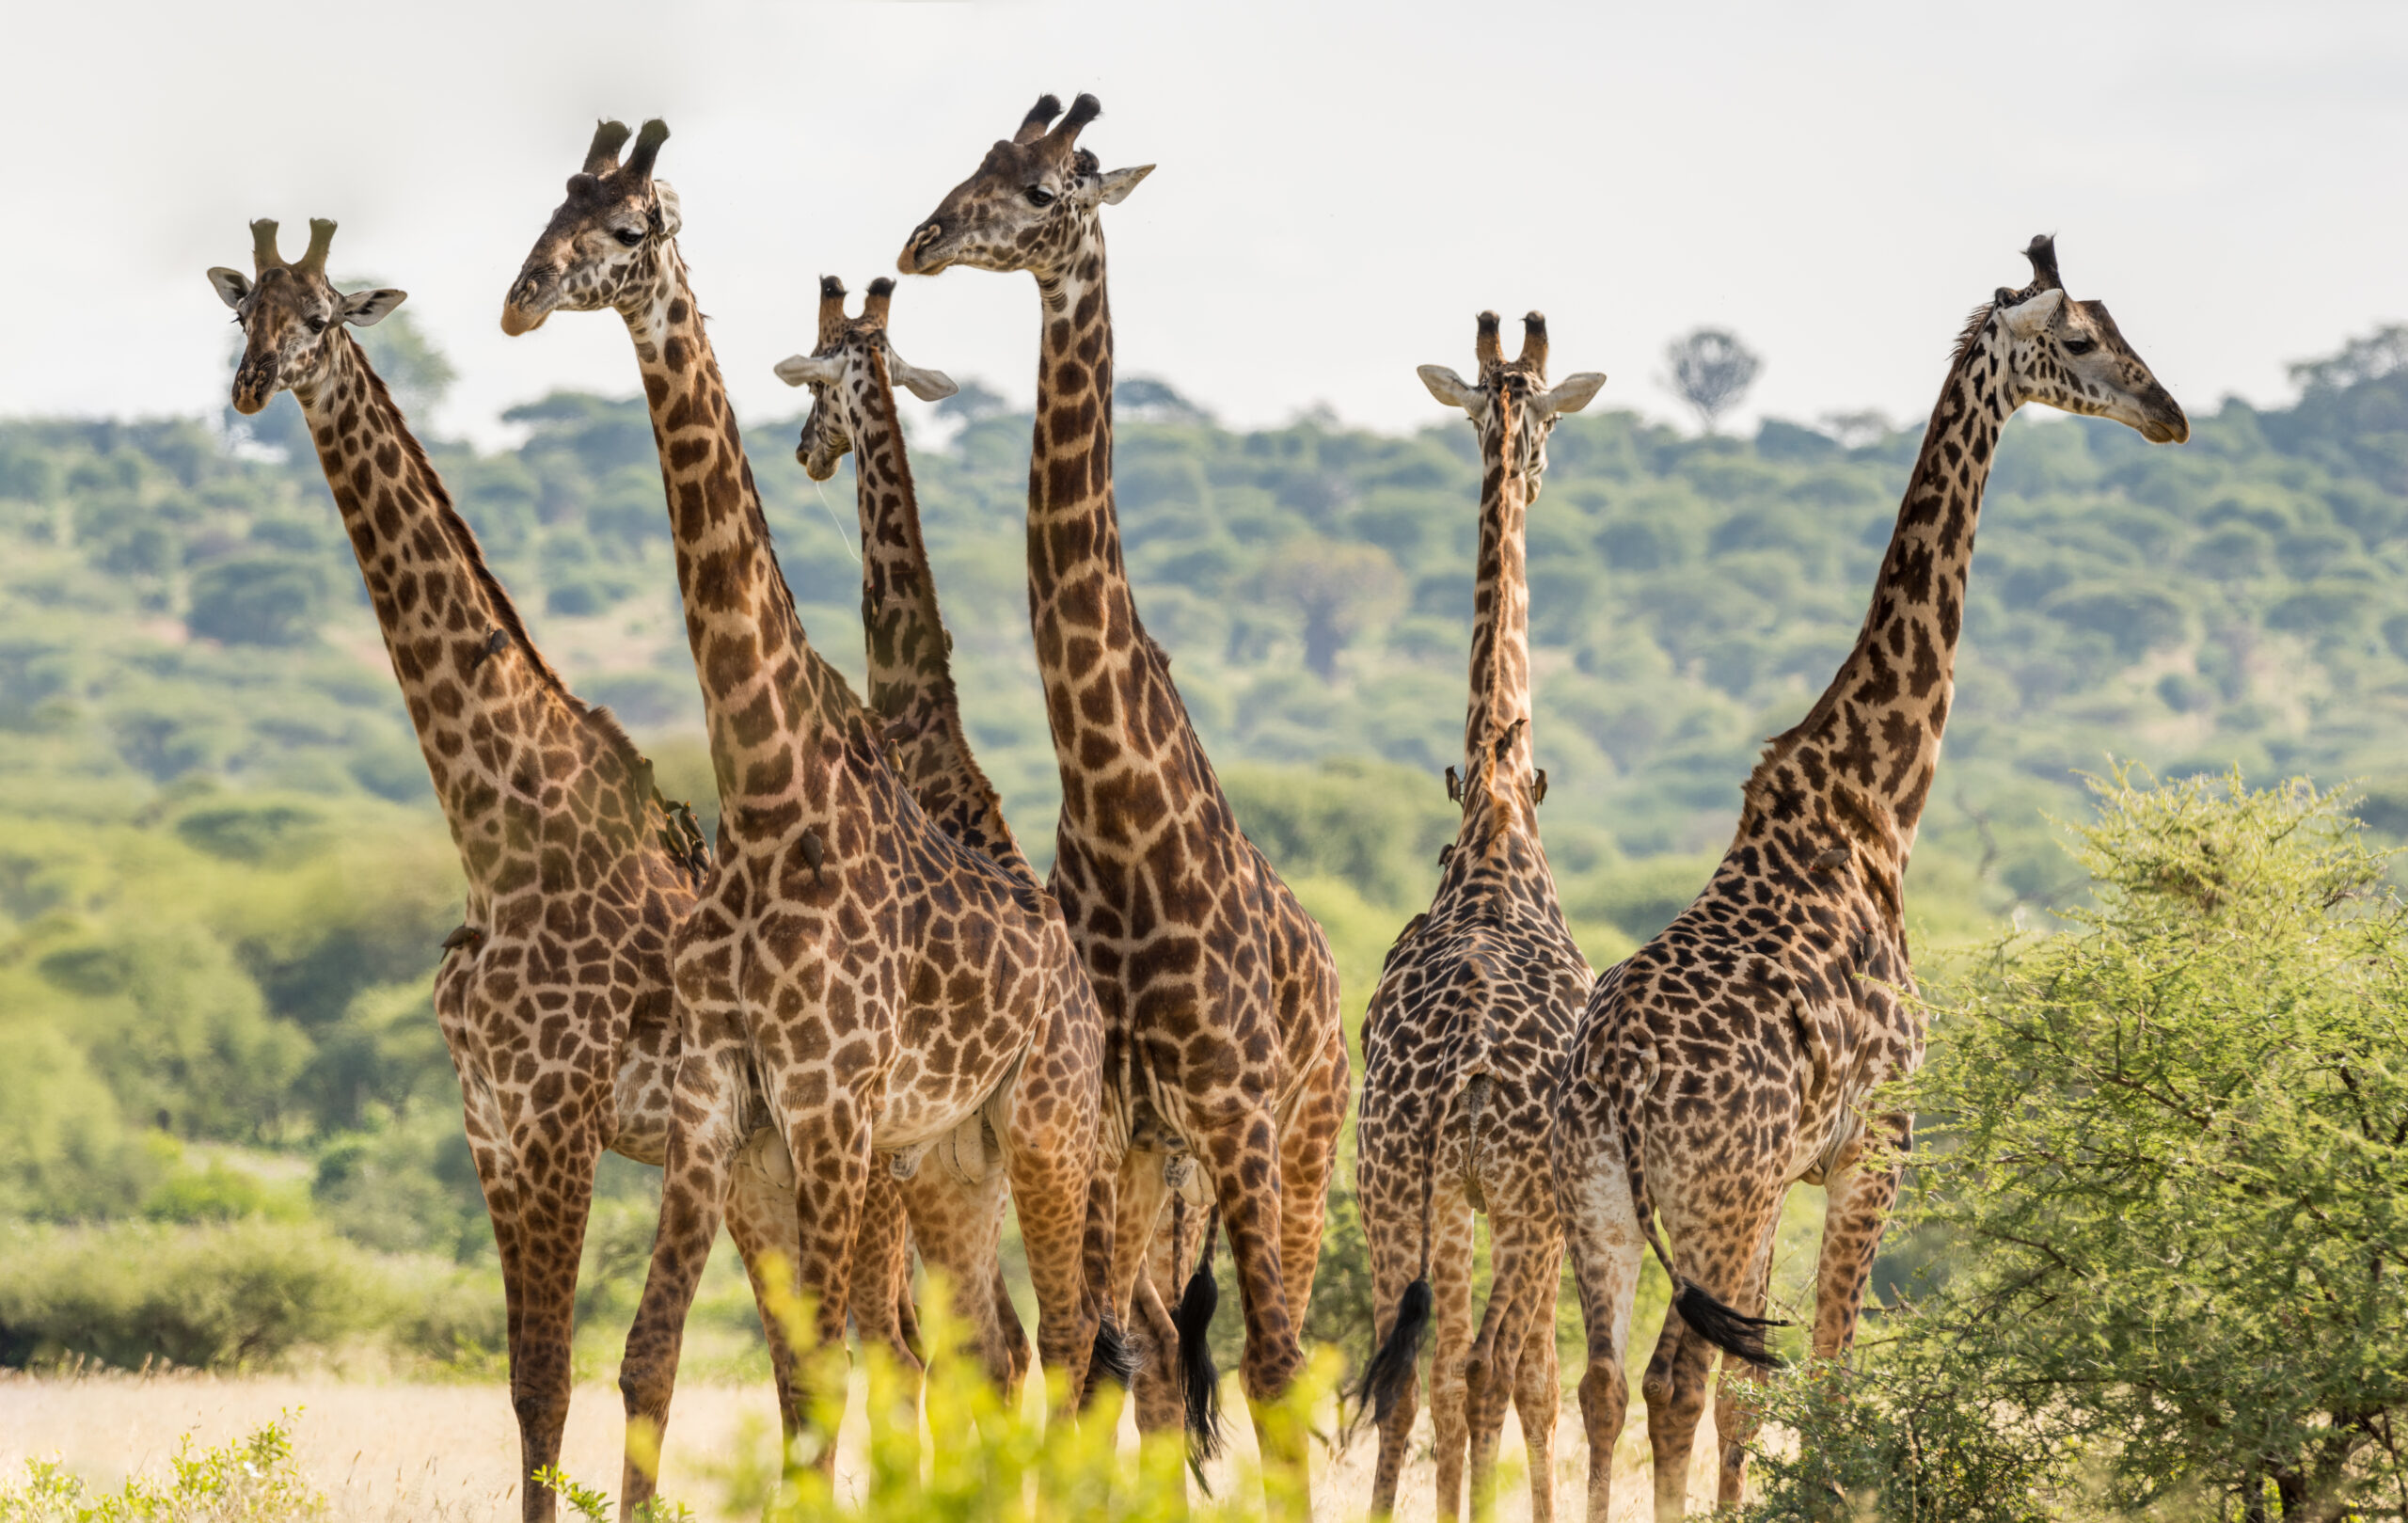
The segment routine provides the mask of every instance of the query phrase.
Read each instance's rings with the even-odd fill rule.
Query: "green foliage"
[[[1804,1523],[1841,1519],[1869,1523],[2051,1523],[2080,1515],[2067,1509],[2078,1490],[2074,1452],[2041,1427],[2016,1422],[1951,1365],[1939,1340],[1920,1339],[1882,1349],[1854,1372],[1838,1363],[1809,1360],[1776,1372],[1761,1387],[1760,1410],[1766,1422],[1804,1437],[1802,1445],[1761,1441],[1753,1453],[1758,1499],[1739,1513],[1745,1523]]]
[[[2408,1404],[2408,912],[2338,797],[2299,782],[2254,792],[2234,773],[2149,788],[2123,770],[2098,784],[2099,819],[2076,834],[2092,902],[2065,910],[2065,933],[1994,946],[1938,1010],[1928,1066],[1907,1088],[1934,1142],[1906,1223],[1952,1245],[1915,1315],[1887,1318],[1858,1390],[1798,1376],[1776,1405],[1806,1433],[1808,1458],[1773,1464],[1785,1496],[1802,1506],[1824,1479],[1879,1487],[1881,1517],[1938,1516],[1914,1496],[1966,1497],[1980,1476],[2023,1477],[2045,1492],[2077,1463],[2099,1508],[2122,1515],[2243,1504],[2255,1517],[2401,1516],[2408,1500],[2397,1426]]]
[[[307,1523],[331,1515],[325,1497],[311,1488],[300,1471],[288,1431],[301,1414],[297,1408],[239,1440],[195,1453],[190,1434],[183,1436],[164,1480],[136,1475],[113,1492],[99,1492],[55,1462],[28,1459],[23,1484],[0,1483],[0,1523]]]

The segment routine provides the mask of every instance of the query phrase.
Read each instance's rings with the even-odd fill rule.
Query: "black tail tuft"
[[[1132,1388],[1144,1361],[1139,1350],[1127,1339],[1115,1319],[1107,1315],[1101,1319],[1091,1352],[1086,1396],[1091,1400],[1102,1380],[1115,1381],[1125,1389]]]
[[[1425,1276],[1413,1281],[1403,1293],[1390,1334],[1375,1353],[1365,1372],[1358,1404],[1370,1411],[1375,1420],[1384,1422],[1415,1376],[1420,1345],[1431,1320],[1434,1303],[1433,1288]]]
[[[1694,1283],[1683,1281],[1672,1306],[1686,1323],[1711,1344],[1729,1355],[1765,1369],[1780,1368],[1783,1362],[1780,1356],[1768,1352],[1764,1345],[1764,1329],[1789,1324],[1739,1312]]]
[[[1209,1347],[1209,1329],[1217,1309],[1219,1293],[1212,1266],[1217,1230],[1217,1220],[1210,1225],[1197,1266],[1183,1291],[1173,1319],[1179,1343],[1178,1357],[1192,1452],[1204,1460],[1218,1456],[1223,1446],[1218,1372]]]

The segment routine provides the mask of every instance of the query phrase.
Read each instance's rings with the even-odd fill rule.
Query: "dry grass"
[[[516,1518],[517,1436],[506,1389],[502,1386],[377,1383],[307,1377],[90,1374],[76,1377],[0,1377],[0,1474],[20,1477],[24,1458],[55,1456],[96,1483],[112,1484],[132,1473],[159,1473],[185,1433],[202,1447],[232,1441],[291,1408],[302,1414],[290,1427],[302,1468],[345,1519],[436,1518],[470,1523]],[[716,1474],[775,1431],[775,1408],[766,1388],[696,1382],[680,1388],[664,1461],[663,1491],[708,1516],[721,1494]],[[616,1490],[622,1432],[618,1393],[609,1385],[588,1385],[576,1392],[564,1447],[562,1467],[585,1483]],[[1316,1452],[1316,1515],[1332,1520],[1359,1518],[1367,1506],[1376,1439],[1366,1432],[1343,1453]],[[1614,1523],[1637,1523],[1650,1515],[1643,1426],[1634,1420],[1618,1452]],[[1557,1433],[1557,1515],[1578,1519],[1587,1461],[1576,1408],[1567,1406]],[[1421,1453],[1406,1473],[1396,1515],[1401,1523],[1422,1523],[1434,1515],[1426,1414],[1418,1436]],[[1714,1478],[1710,1433],[1702,1434],[1690,1479],[1692,1506],[1710,1506]],[[1504,1523],[1523,1523],[1529,1515],[1528,1487],[1514,1485],[1498,1510]],[[1237,1430],[1224,1469],[1231,1473],[1252,1458],[1251,1434]],[[857,1443],[864,1420],[858,1380],[845,1447]],[[1524,1452],[1518,1430],[1509,1420],[1503,1452],[1517,1466]]]

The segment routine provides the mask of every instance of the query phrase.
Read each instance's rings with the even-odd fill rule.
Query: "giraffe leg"
[[[1710,1347],[1673,1312],[1668,1309],[1664,1325],[1641,1382],[1652,1456],[1655,1515],[1658,1523],[1677,1523],[1687,1513],[1690,1462],[1694,1451],[1696,1429],[1703,1412]]]
[[[1893,1113],[1870,1122],[1867,1140],[1827,1175],[1827,1214],[1817,1260],[1815,1306],[1811,1345],[1816,1358],[1843,1358],[1851,1348],[1869,1276],[1900,1183],[1902,1165],[1866,1167],[1863,1147],[1877,1145],[1885,1157],[1902,1157],[1911,1139],[1912,1118]]]
[[[574,1293],[601,1143],[592,1118],[568,1115],[547,1119],[561,1131],[538,1150],[512,1146],[484,1089],[477,1088],[488,1103],[463,1106],[472,1153],[488,1203],[504,1278],[511,1396],[522,1443],[522,1516],[529,1523],[547,1523],[554,1515],[554,1494],[532,1481],[534,1471],[558,1465],[573,1380]]]
[[[1708,1370],[1714,1348],[1671,1309],[1644,1380],[1658,1523],[1675,1523],[1686,1514],[1697,1428],[1705,1409]],[[1740,1211],[1717,1218],[1691,1210],[1686,1198],[1674,1195],[1660,1207],[1668,1238],[1687,1279],[1728,1306],[1744,1305],[1752,1270],[1777,1222],[1784,1192],[1776,1187],[1751,1195]]]
[[[974,1161],[981,1177],[959,1178],[945,1162],[930,1157],[909,1178],[887,1184],[906,1205],[924,1261],[945,1274],[954,1309],[991,1382],[1007,1394],[1017,1389],[1012,1345],[998,1312],[999,1249],[1002,1222],[1009,1202],[1003,1169]],[[973,1136],[979,1136],[984,1125],[973,1118]],[[956,1351],[930,1350],[930,1357]],[[1011,1327],[1018,1333],[1017,1314],[1012,1315]]]
[[[772,1309],[782,1301],[791,1304],[799,1294],[794,1251],[799,1230],[795,1218],[790,1166],[785,1162],[783,1142],[766,1131],[748,1140],[732,1176],[725,1214],[726,1226],[745,1266],[767,1335],[783,1430],[789,1438],[800,1431],[800,1416],[795,1405],[795,1382],[791,1345]]]
[[[629,1430],[647,1424],[656,1447],[664,1440],[686,1319],[731,1195],[740,1136],[739,1104],[744,1087],[737,1048],[722,1043],[710,1052],[690,1044],[677,1070],[675,1115],[663,1172],[661,1215],[644,1288],[623,1354],[620,1381]],[[622,1474],[622,1516],[630,1515],[654,1495],[656,1476],[639,1458],[631,1442]],[[781,1412],[800,1415],[799,1386],[781,1392]],[[795,1268],[796,1240],[778,1245]],[[756,1297],[771,1286],[767,1277],[755,1276]],[[785,1341],[784,1328],[771,1329],[772,1343]]]
[[[1513,1401],[1524,1434],[1531,1495],[1530,1509],[1531,1523],[1553,1523],[1554,1435],[1561,1404],[1560,1375],[1556,1338],[1558,1289],[1563,1250],[1560,1234],[1548,1258],[1558,1268],[1530,1309],[1515,1375]]]
[[[854,1252],[872,1162],[868,1107],[852,1091],[838,1089],[820,1107],[787,1109],[784,1129],[796,1166],[799,1234],[798,1267],[802,1293],[816,1309],[814,1346],[799,1352],[806,1431],[818,1427],[823,1413],[809,1397],[842,1399],[841,1377],[829,1374],[821,1365],[842,1366]],[[834,1424],[831,1422],[819,1437],[815,1462],[825,1471],[834,1463]],[[765,1086],[773,1095],[788,1088],[780,1082]]]
[[[888,1171],[873,1166],[869,1173],[854,1253],[853,1280],[849,1299],[852,1322],[863,1351],[883,1346],[907,1376],[917,1376],[923,1369],[921,1351],[914,1347],[917,1332],[911,1295],[910,1261],[913,1235],[902,1190]],[[792,1188],[784,1191],[784,1210],[793,1211]]]
[[[1527,1199],[1512,1203],[1519,1208],[1490,1212],[1492,1287],[1466,1364],[1466,1418],[1468,1429],[1472,1513],[1476,1518],[1488,1518],[1495,1511],[1495,1467],[1506,1410],[1516,1390],[1521,1355],[1532,1316],[1543,1295],[1551,1307],[1553,1288],[1560,1277],[1562,1246],[1554,1226],[1551,1199],[1539,1211]]]
[[[1433,1292],[1432,1412],[1436,1467],[1435,1517],[1448,1523],[1461,1515],[1469,1436],[1469,1361],[1474,1331],[1471,1301],[1476,1243],[1476,1218],[1468,1205],[1441,1187],[1432,1210],[1431,1277]]]
[[[1291,1312],[1300,1320],[1308,1305],[1317,1272],[1330,1184],[1334,1176],[1348,1099],[1349,1071],[1342,1032],[1332,1026],[1332,1052],[1315,1071],[1305,1093],[1297,1101],[1279,1137],[1280,1197],[1279,1254],[1282,1290]]]
[[[1567,1085],[1550,1153],[1560,1222],[1566,1238],[1582,1310],[1587,1352],[1578,1397],[1590,1452],[1587,1492],[1587,1523],[1609,1523],[1614,1454],[1627,1417],[1629,1393],[1624,1362],[1641,1261],[1646,1250],[1618,1132],[1605,1103],[1582,1076]]]
[[[1282,1196],[1270,1176],[1278,1160],[1278,1136],[1268,1109],[1257,1107],[1205,1135],[1200,1161],[1210,1169],[1239,1283],[1247,1337],[1241,1370],[1244,1388],[1254,1413],[1259,1450],[1266,1467],[1283,1471],[1294,1496],[1303,1497],[1307,1459],[1305,1433],[1271,1410],[1291,1386],[1303,1358],[1296,1325],[1283,1287],[1280,1264]]]
[[[1038,1309],[1038,1348],[1041,1366],[1064,1372],[1074,1398],[1085,1392],[1088,1363],[1101,1316],[1106,1315],[1087,1282],[1089,1215],[1100,1097],[1091,1076],[1098,1071],[1100,1035],[1075,1017],[1068,997],[1054,1000],[1036,1046],[1009,1087],[1007,1113],[994,1117]]]
[[[1405,1292],[1421,1272],[1419,1185],[1421,1159],[1391,1160],[1388,1166],[1367,1170],[1358,1156],[1358,1182],[1372,1269],[1373,1348],[1383,1347],[1395,1325]],[[1379,1422],[1379,1443],[1370,1511],[1372,1518],[1386,1518],[1393,1513],[1402,1470],[1409,1456],[1411,1433],[1420,1406],[1420,1376],[1418,1362],[1403,1372],[1402,1383],[1384,1420]],[[1411,1196],[1409,1211],[1402,1198]]]
[[[1194,1208],[1184,1198],[1174,1193],[1149,1238],[1133,1290],[1129,1329],[1141,1344],[1142,1360],[1133,1395],[1140,1434],[1173,1432],[1184,1422],[1184,1394],[1178,1378],[1178,1332],[1161,1288],[1179,1288],[1198,1261],[1209,1212]]]
[[[1735,1509],[1742,1503],[1749,1451],[1762,1421],[1756,1400],[1764,1373],[1750,1362],[1723,1355],[1716,1385],[1716,1427],[1720,1462],[1718,1483],[1718,1508]],[[1778,1214],[1767,1221],[1751,1268],[1746,1293],[1734,1306],[1750,1316],[1763,1316],[1767,1299],[1770,1261],[1778,1232]]]

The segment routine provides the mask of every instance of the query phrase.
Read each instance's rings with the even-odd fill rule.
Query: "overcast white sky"
[[[1154,162],[1159,171],[1108,218],[1122,373],[1160,374],[1235,423],[1276,421],[1321,402],[1350,420],[1401,428],[1441,417],[1413,375],[1418,362],[1466,366],[1475,310],[1549,312],[1558,371],[1607,370],[1606,403],[1671,415],[1660,354],[1669,336],[1702,323],[1735,328],[1767,361],[1748,410],[1802,419],[1864,405],[1921,417],[1963,312],[2026,271],[2016,252],[2034,230],[2055,230],[2071,291],[2110,301],[2123,329],[2188,406],[2289,395],[2284,367],[2408,310],[2408,5],[2175,4],[2035,7],[1424,4],[1272,5],[463,3],[210,6],[91,1],[11,7],[0,124],[19,187],[9,332],[0,347],[0,415],[204,412],[226,398],[229,329],[202,270],[246,262],[248,218],[339,217],[335,265],[407,287],[412,309],[462,372],[443,423],[492,438],[499,410],[558,386],[631,393],[636,376],[622,325],[605,314],[564,314],[529,339],[499,333],[499,299],[601,115],[670,121],[659,170],[682,194],[686,253],[738,405],[758,414],[794,406],[769,365],[808,341],[817,274],[862,285],[888,270],[906,234],[1042,91],[1098,93],[1106,113],[1082,138],[1111,167]],[[1036,306],[1031,281],[963,270],[904,285],[894,325],[905,355],[1025,399],[1033,389]]]

